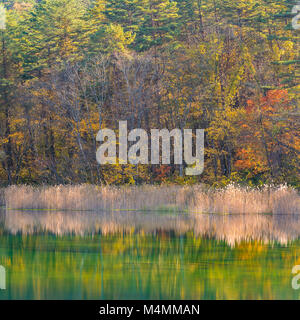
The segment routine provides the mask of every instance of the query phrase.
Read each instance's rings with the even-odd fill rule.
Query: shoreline
[[[12,186],[5,189],[4,194],[5,207],[9,210],[33,210],[68,211],[89,211],[93,212],[102,211],[112,212],[117,211],[134,211],[168,213],[205,214],[263,214],[267,215],[278,214],[300,214],[300,196],[297,190],[287,186],[266,186],[260,189],[256,188],[244,188],[230,185],[222,189],[208,189],[201,185],[185,186],[153,186],[149,185],[122,187],[107,186],[103,187],[92,185],[69,185],[67,186],[45,186],[41,187],[23,186]]]

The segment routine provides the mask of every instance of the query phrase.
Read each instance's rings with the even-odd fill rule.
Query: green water
[[[300,263],[300,240],[295,240],[288,244],[266,243],[256,240],[244,241],[231,245],[224,241],[197,235],[193,230],[181,232],[177,230],[160,230],[145,232],[143,228],[112,232],[88,232],[68,234],[64,233],[53,234],[46,230],[40,232],[41,220],[33,228],[29,226],[29,220],[20,222],[20,215],[16,223],[29,228],[30,232],[21,231],[10,221],[2,223],[0,229],[0,264],[6,268],[6,290],[0,290],[0,299],[300,299],[300,290],[292,289],[291,282],[293,276],[291,272],[293,266]],[[41,217],[34,216],[35,221]]]

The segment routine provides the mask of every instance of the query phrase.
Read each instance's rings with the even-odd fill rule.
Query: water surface
[[[7,273],[7,290],[0,290],[0,299],[300,299],[300,290],[293,290],[291,285],[292,277],[291,271],[294,265],[300,264],[299,216],[238,216],[227,216],[207,215],[197,216],[128,212],[130,213],[44,212],[31,212],[9,211],[1,214],[0,231],[0,265],[5,266]]]

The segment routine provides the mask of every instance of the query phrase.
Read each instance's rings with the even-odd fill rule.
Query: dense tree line
[[[286,0],[97,0],[2,0],[6,8],[6,29],[0,31],[0,180],[2,185],[24,183],[42,183],[57,184],[86,182],[124,184],[173,182],[182,183],[200,182],[222,186],[232,181],[256,185],[266,183],[288,183],[299,187],[300,168],[299,103],[299,32],[291,26],[293,2]],[[200,177],[184,177],[179,165],[162,166],[128,165],[98,166],[95,155],[98,146],[94,138],[101,127],[118,128],[118,120],[127,120],[129,129],[140,127],[148,131],[152,128],[205,128],[205,171]]]

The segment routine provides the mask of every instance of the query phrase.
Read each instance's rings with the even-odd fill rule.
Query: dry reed
[[[0,188],[0,206],[4,206],[5,204],[5,190],[4,188]]]
[[[179,211],[188,211],[192,213],[244,214],[258,214],[262,213],[283,214],[298,214],[300,211],[300,198],[297,191],[286,186],[274,187],[266,187],[262,189],[246,188],[240,188],[233,186],[229,186],[221,190],[214,190],[210,189],[206,190],[200,186],[151,186],[147,185],[143,186],[119,187],[108,186],[102,187],[90,185],[70,185],[68,186],[56,186],[52,187],[12,186],[5,190],[5,202],[7,208],[16,209],[37,209],[60,210],[82,210],[101,211],[124,210],[156,210]]]

